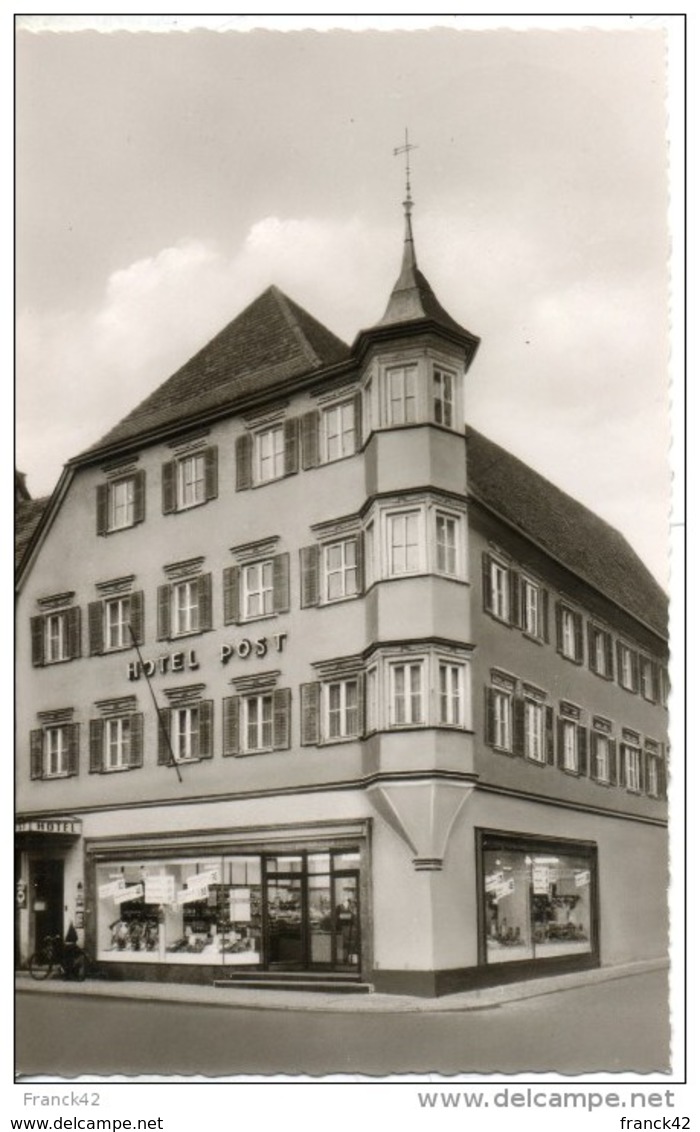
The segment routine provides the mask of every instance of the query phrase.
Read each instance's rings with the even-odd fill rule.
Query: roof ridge
[[[322,360],[313,348],[301,328],[292,309],[293,302],[276,284],[270,284],[269,291],[276,301],[280,310],[299,343],[311,366],[318,366]]]

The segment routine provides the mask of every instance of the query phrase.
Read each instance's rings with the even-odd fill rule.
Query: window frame
[[[241,754],[247,754],[268,753],[274,751],[274,695],[272,690],[266,690],[247,694],[242,697],[242,711]],[[250,744],[251,728],[257,732],[256,738],[261,741]],[[251,707],[255,703],[257,719],[251,720]],[[266,734],[265,728],[269,728],[269,743],[265,743]],[[269,705],[269,716],[265,711]]]
[[[241,564],[240,582],[241,586],[241,622],[248,622],[273,616],[275,612],[274,601],[274,570],[273,557]],[[255,613],[249,607],[252,599],[259,599],[261,609]],[[255,574],[260,576],[254,579]]]
[[[137,469],[98,484],[96,488],[96,531],[99,536],[104,536],[130,529],[145,520],[145,502],[146,474],[144,469]],[[119,503],[117,492],[126,491],[127,497],[123,504]],[[124,520],[119,519],[119,512],[123,506],[125,510]]]
[[[108,486],[108,531],[111,532],[126,529],[135,525],[136,521],[136,476],[130,475],[111,482]],[[126,489],[127,499],[119,506],[117,498],[118,489]],[[124,521],[117,521],[117,515],[120,506],[126,511],[126,517]]]
[[[176,506],[178,511],[184,511],[206,502],[206,458],[203,450],[180,456],[176,461]]]
[[[641,746],[624,739],[621,743],[621,748],[624,771],[624,781],[625,787],[628,792],[640,795],[644,793],[644,780],[642,762],[642,750]]]
[[[255,433],[255,459],[254,463],[255,477],[255,483],[260,485],[270,483],[283,478],[286,474],[285,467],[285,430],[284,421],[259,431]],[[264,474],[266,462],[270,462],[271,474]],[[268,438],[270,442],[270,452],[264,451]]]
[[[432,385],[431,392],[432,418],[433,422],[449,429],[455,429],[455,424],[457,397],[457,372],[434,362],[432,369]],[[445,396],[449,382],[450,396]],[[445,419],[446,415],[450,419]]]
[[[66,724],[48,725],[44,730],[44,764],[42,778],[51,779],[69,777],[69,751],[70,743]],[[61,764],[56,769],[51,766],[52,758]],[[56,742],[56,749],[52,750],[52,742],[55,738]]]
[[[171,601],[173,627],[172,636],[177,638],[194,634],[201,632],[199,578],[190,578],[172,582]],[[183,602],[180,597],[186,598]]]
[[[45,664],[51,664],[60,663],[69,659],[67,620],[64,611],[56,611],[45,614],[45,637],[44,646]],[[57,631],[55,635],[52,630],[55,625]]]
[[[579,765],[579,748],[578,744],[579,724],[574,720],[567,718],[561,718],[561,767],[565,772],[578,774],[580,770]]]
[[[526,695],[524,699],[524,754],[528,760],[539,765],[545,765],[547,760],[545,725],[545,703]]]
[[[406,659],[389,659],[387,666],[388,690],[388,714],[387,725],[390,730],[395,730],[426,726],[425,679],[425,657]],[[400,671],[402,675],[403,690],[399,691],[397,684],[397,675]],[[412,673],[416,671],[418,675],[418,690],[414,689]],[[414,714],[414,707],[417,707],[417,719]],[[411,718],[398,718],[404,714]]]
[[[358,445],[357,428],[357,410],[355,397],[339,401],[324,408],[321,415],[321,463],[326,464],[335,462],[355,454]],[[339,439],[339,451],[335,454],[331,452],[331,439]],[[337,416],[337,430],[331,434],[330,425]],[[345,422],[349,417],[349,426]]]
[[[193,762],[197,762],[201,759],[200,748],[200,705],[198,704],[178,705],[170,709],[170,741],[174,759],[177,764]]]
[[[440,727],[465,728],[465,671],[465,665],[455,660],[437,657],[437,706],[436,724]],[[443,674],[447,675],[444,683],[451,686],[443,688]]]
[[[127,769],[131,768],[132,719],[130,715],[112,717],[104,719],[104,772]],[[113,759],[111,754],[113,747],[116,747],[117,758]],[[112,740],[111,732],[116,728],[116,743]]]
[[[359,558],[358,536],[354,535],[321,544],[321,554],[321,604],[331,604],[351,598],[357,597],[360,593]],[[341,553],[341,562],[337,567],[331,568],[329,558],[332,552],[339,549]],[[341,581],[341,591],[333,596],[330,591],[332,577],[339,577]],[[351,548],[351,556],[355,558],[353,563],[347,563],[348,548]],[[348,582],[350,575],[354,575],[354,589],[352,581]]]
[[[489,611],[496,619],[505,623],[510,623],[510,568],[500,560],[490,555],[489,560],[490,594]]]
[[[128,630],[131,623],[132,605],[132,595],[128,594],[104,599],[104,653],[120,651],[131,646],[131,642]],[[119,614],[115,627],[110,621],[110,610],[114,607],[118,607]],[[115,644],[110,640],[112,631],[116,626],[118,630],[119,641]]]
[[[542,640],[542,587],[528,577],[522,576],[522,597],[521,602],[523,617],[523,632],[529,637],[536,640]],[[534,603],[529,599],[532,595],[535,599]],[[534,614],[534,629],[531,623]]]
[[[331,678],[322,682],[321,687],[321,742],[336,743],[360,738],[362,734],[360,674],[352,676]],[[339,689],[339,704],[334,708],[331,704],[331,691],[335,688]],[[338,730],[334,732],[331,725],[332,715],[337,715],[339,722]],[[348,690],[354,688],[354,704],[348,704]],[[354,713],[354,725],[353,727],[350,713]]]
[[[497,750],[513,754],[513,714],[514,692],[499,687],[491,686],[491,691],[493,710],[493,746]]]
[[[460,535],[459,516],[436,506],[435,511],[435,570],[438,575],[452,578],[460,576],[461,557],[460,550]],[[451,546],[448,540],[442,539],[440,529],[441,525],[448,530],[451,525],[453,538]],[[453,567],[449,568],[450,557],[453,562]]]
[[[419,367],[417,361],[387,365],[383,371],[384,390],[385,394],[384,402],[386,426],[390,428],[412,425],[419,422]],[[400,378],[400,387],[397,391],[398,395],[394,394],[394,377]]]
[[[385,526],[387,578],[399,578],[416,575],[425,572],[425,544],[423,522],[423,516],[420,507],[404,507],[386,512],[386,521]],[[416,520],[415,541],[409,541],[408,520]],[[395,542],[394,536],[400,520],[404,523],[404,538]],[[405,564],[403,569],[398,569],[395,557],[397,552],[403,553]],[[415,566],[409,566],[409,556],[412,549],[415,553]]]

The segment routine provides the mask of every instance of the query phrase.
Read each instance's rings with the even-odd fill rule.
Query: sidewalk
[[[16,991],[23,993],[56,994],[130,1000],[187,1003],[253,1010],[274,1010],[343,1013],[442,1013],[493,1009],[505,1004],[581,987],[634,976],[666,968],[667,961],[661,959],[639,962],[457,993],[437,998],[422,998],[401,995],[310,992],[251,989],[239,987],[219,987],[191,984],[88,980],[82,984],[60,980],[35,981],[25,972],[16,976]]]

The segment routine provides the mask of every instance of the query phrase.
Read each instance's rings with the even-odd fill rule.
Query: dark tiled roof
[[[470,492],[555,557],[569,569],[664,637],[668,634],[668,602],[665,593],[622,535],[614,528],[517,458],[471,428],[467,428],[467,478]]]
[[[99,441],[90,451],[131,439],[158,427],[175,423],[202,412],[232,404],[244,397],[271,388],[292,378],[316,371],[346,360],[350,353],[348,346],[276,287],[272,285],[186,363]]]
[[[15,511],[15,568],[19,567],[28,544],[41,518],[45,508],[49,501],[49,497],[33,500],[29,499],[18,502]]]

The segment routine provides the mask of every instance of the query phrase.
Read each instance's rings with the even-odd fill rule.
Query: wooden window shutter
[[[484,609],[490,613],[493,609],[493,599],[491,573],[491,559],[488,553],[482,554],[482,578],[483,600]]]
[[[44,733],[42,729],[35,729],[30,732],[30,779],[43,779]]]
[[[578,761],[578,773],[583,776],[588,776],[588,740],[587,731],[585,727],[578,725],[576,726]]]
[[[599,733],[591,729],[587,738],[590,753],[589,766],[589,777],[597,781],[597,760],[596,756],[597,752],[596,737]]]
[[[357,734],[362,737],[365,732],[365,707],[364,684],[364,679],[362,675],[358,675],[356,683],[357,685],[357,701],[358,729]]]
[[[96,490],[96,531],[98,535],[104,535],[108,532],[109,526],[109,484],[98,484]]]
[[[236,469],[236,491],[251,488],[253,479],[252,470],[253,438],[249,433],[244,433],[236,439],[235,447]]]
[[[297,418],[285,419],[283,432],[284,440],[284,469],[285,475],[296,474],[299,469],[299,422]]]
[[[233,756],[239,753],[240,747],[240,696],[231,696],[223,699],[222,704],[223,708],[222,729],[223,756]]]
[[[559,653],[563,653],[563,610],[561,602],[557,601],[555,605],[555,621],[556,643],[556,648]]]
[[[205,700],[200,702],[198,706],[199,722],[199,757],[203,759],[213,758],[213,701],[209,700]]]
[[[275,689],[273,693],[273,749],[278,750],[290,749],[291,697],[291,689],[285,688],[283,689]]]
[[[285,613],[289,611],[290,605],[289,564],[290,557],[288,553],[282,553],[273,557],[273,608],[276,613]]]
[[[608,760],[609,780],[612,785],[616,785],[619,781],[622,785],[624,776],[622,766],[618,776],[617,755],[617,742],[612,738],[608,738]]]
[[[521,579],[519,573],[513,569],[508,569],[509,589],[509,617],[511,624],[517,627],[521,627]]]
[[[79,749],[80,727],[79,723],[66,724],[67,738],[67,755],[66,764],[68,776],[74,776],[79,774]]]
[[[130,596],[130,603],[129,622],[136,644],[141,645],[144,643],[144,596],[143,591],[135,591]],[[129,642],[134,643],[131,634],[128,634]]]
[[[301,704],[301,734],[300,738],[302,746],[310,746],[317,745],[320,740],[320,696],[321,688],[318,682],[302,684],[300,688]]]
[[[157,640],[166,640],[170,639],[171,633],[171,585],[165,584],[158,587],[157,596]]]
[[[357,579],[357,590],[358,594],[362,594],[365,588],[364,569],[364,541],[361,534],[354,539],[355,545]]]
[[[525,748],[525,703],[523,698],[517,696],[513,698],[513,754],[517,756],[523,757]]]
[[[163,708],[158,711],[158,750],[157,761],[158,765],[171,765],[173,761],[170,745],[171,721],[171,714],[168,708]]]
[[[97,601],[88,603],[88,639],[89,656],[99,655],[103,653],[104,649],[104,606],[102,601]]]
[[[495,690],[491,687],[485,687],[485,731],[486,743],[491,746],[495,745],[496,734],[495,717]]]
[[[605,643],[605,656],[606,670],[605,674],[608,679],[614,679],[614,673],[613,642],[612,637],[609,633],[605,633],[604,639]]]
[[[42,666],[45,662],[45,618],[40,615],[30,618],[31,642],[32,664],[35,666]]]
[[[355,450],[358,451],[361,449],[363,440],[362,403],[362,393],[359,389],[355,394],[353,400],[354,421],[355,435]]]
[[[81,657],[81,609],[78,605],[65,611],[67,644],[68,648],[68,657],[72,659]]]
[[[640,670],[639,655],[635,652],[631,652],[632,690],[636,692],[639,690],[639,668]]]
[[[300,603],[302,608],[306,608],[319,605],[319,579],[320,549],[318,544],[300,548],[300,565],[301,587]]]
[[[545,757],[548,765],[555,765],[554,725],[554,715],[552,706],[545,706]]]
[[[167,514],[174,513],[177,509],[176,472],[176,461],[170,461],[162,464],[162,508],[163,514]]]
[[[103,771],[104,767],[104,739],[105,721],[100,718],[94,718],[89,720],[89,773],[99,773]]]
[[[215,446],[209,446],[204,451],[204,463],[205,497],[208,500],[218,497],[218,448]]]
[[[129,750],[129,766],[133,768],[141,767],[143,764],[143,746],[144,724],[144,717],[143,713],[133,713],[129,718],[130,727]]]
[[[618,682],[622,687],[623,675],[623,667],[622,663],[623,651],[623,647],[621,641],[616,641],[616,650],[617,672]]]
[[[659,788],[659,796],[662,800],[667,798],[667,780],[668,776],[667,765],[667,757],[664,748],[662,747],[660,756],[657,764]]]
[[[320,415],[317,409],[304,414],[301,419],[301,458],[302,468],[306,470],[318,466],[320,461],[319,444]]]
[[[560,717],[558,717],[556,727],[556,763],[561,769],[564,765],[564,720]]]
[[[583,627],[583,621],[580,614],[574,614],[574,627],[575,647],[576,661],[583,664],[584,656]]]
[[[223,572],[223,595],[224,625],[237,624],[240,620],[240,567],[235,565],[230,567],[226,567]]]
[[[540,637],[545,643],[549,643],[550,636],[549,627],[549,593],[543,586],[540,590],[539,616],[540,622]]]
[[[134,523],[139,523],[145,521],[146,509],[146,475],[145,470],[141,469],[134,474]]]
[[[596,635],[596,631],[592,623],[588,621],[587,626],[588,648],[588,663],[591,671],[597,671],[596,666],[596,649],[595,645]]]
[[[198,588],[199,626],[201,631],[211,630],[212,626],[212,575],[209,573],[198,576]]]

